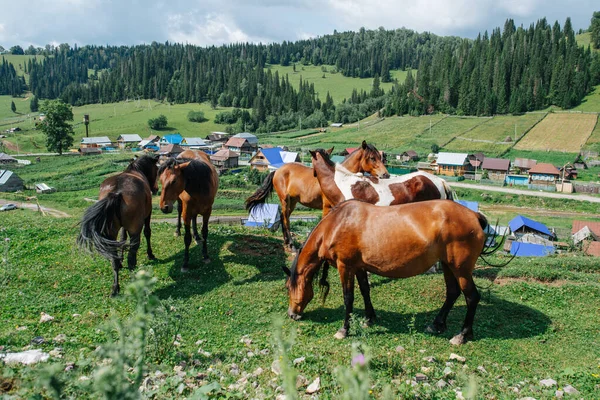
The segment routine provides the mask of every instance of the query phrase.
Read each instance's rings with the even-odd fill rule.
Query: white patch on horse
[[[352,186],[358,182],[366,182],[370,184],[379,195],[379,201],[374,205],[381,206],[385,206],[389,205],[393,202],[394,198],[389,185],[405,182],[418,176],[424,176],[430,180],[436,187],[440,194],[440,199],[447,199],[444,180],[438,177],[428,173],[420,171],[404,175],[394,176],[388,179],[382,179],[375,183],[366,177],[361,173],[352,173],[340,164],[336,164],[335,170],[334,181],[344,196],[346,200],[353,199]]]

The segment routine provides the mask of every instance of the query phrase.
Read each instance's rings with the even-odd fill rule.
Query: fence
[[[573,188],[575,192],[579,193],[600,194],[600,185],[594,184],[588,184],[574,183],[573,181]]]

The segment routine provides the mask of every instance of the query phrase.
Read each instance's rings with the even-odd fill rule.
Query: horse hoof
[[[181,271],[182,273],[186,273],[189,272],[189,268],[187,267],[181,267]]]
[[[148,255],[148,260],[151,261],[155,261],[157,259],[153,254],[149,254],[151,255]]]
[[[339,329],[334,336],[335,339],[341,340],[347,337],[347,331],[344,329]]]
[[[444,325],[440,325],[430,324],[425,328],[425,332],[429,334],[440,334],[444,332],[445,332],[446,328],[445,323]]]
[[[433,325],[428,325],[425,329],[425,333],[430,334],[437,334],[437,331]]]
[[[174,232],[174,234],[175,237],[180,237],[181,235],[182,234],[178,231]]]
[[[205,257],[207,258],[203,258],[205,259],[203,260],[205,264],[209,264],[211,261],[212,260],[208,257]]]
[[[455,345],[461,345],[465,343],[466,343],[467,340],[463,334],[459,334],[455,336],[450,340],[450,344]]]

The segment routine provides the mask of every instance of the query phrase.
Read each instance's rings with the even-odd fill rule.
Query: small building
[[[572,235],[573,243],[576,245],[581,243],[581,248],[585,254],[592,256],[600,257],[600,222],[589,221],[575,220],[572,227]]]
[[[174,133],[176,134],[169,134],[162,137],[159,141],[160,148],[161,147],[166,146],[172,144],[176,145],[180,145],[183,139],[183,137],[178,133]]]
[[[284,162],[281,156],[281,148],[272,148],[270,149],[259,149],[255,155],[250,159],[250,163],[251,169],[255,169],[262,172],[271,169],[271,170],[276,169],[282,166]]]
[[[417,170],[420,171],[431,173],[433,174],[435,172],[435,168],[432,164],[431,162],[418,162],[417,165]]]
[[[529,188],[533,189],[551,191],[556,191],[556,184],[559,180],[560,172],[554,165],[547,163],[538,163],[529,170]]]
[[[522,158],[515,158],[515,162],[514,162],[513,166],[517,174],[527,174],[531,168],[535,166],[537,164],[537,160]]]
[[[468,165],[470,164],[467,158],[468,154],[466,153],[457,153],[439,152],[436,162],[437,168],[437,173],[441,175],[452,176],[462,176],[464,175]]]
[[[48,186],[47,184],[43,183],[38,183],[40,184],[35,184],[35,187],[36,193],[41,194],[45,194],[52,193],[56,192],[56,188]]]
[[[18,163],[18,160],[13,157],[9,155],[4,153],[0,153],[0,164],[14,164]]]
[[[183,138],[180,144],[180,146],[185,147],[183,148],[198,149],[205,148],[209,145],[208,144],[204,139],[197,137],[193,137],[189,138]]]
[[[403,162],[418,161],[419,158],[417,152],[413,150],[409,150],[402,153],[398,156],[398,159]]]
[[[205,139],[212,142],[220,142],[225,143],[229,138],[230,136],[231,135],[225,132],[211,132],[211,134],[207,135]]]
[[[162,146],[158,152],[159,155],[164,156],[171,157],[175,157],[184,151],[184,149],[180,146],[176,144],[167,144],[169,145]]]
[[[238,167],[239,159],[239,154],[233,151],[226,149],[222,149],[210,156],[210,160],[217,169],[223,169],[234,168]]]
[[[481,166],[484,171],[487,171],[488,177],[491,180],[504,182],[509,171],[510,167],[510,160],[506,159],[494,158],[487,157],[489,158],[485,158]]]
[[[505,183],[509,186],[527,186],[529,181],[529,176],[525,175],[507,174],[506,179]]]
[[[340,128],[343,127],[343,123],[333,123],[329,125],[331,126],[330,127],[336,128]]]
[[[542,223],[535,221],[523,216],[518,215],[509,222],[509,226],[513,235],[518,238],[519,238],[528,233],[533,233],[544,238],[549,240],[554,239],[555,235]]]
[[[80,148],[87,148],[96,147],[101,148],[106,147],[110,147],[112,143],[110,139],[106,136],[102,136],[100,137],[86,137],[82,138],[80,144]]]
[[[89,147],[85,148],[79,148],[78,151],[82,155],[97,155],[102,154],[102,149],[99,147]]]
[[[236,153],[251,155],[256,149],[256,147],[251,145],[245,138],[231,137],[224,145],[223,147],[231,151],[238,152]]]
[[[247,132],[241,132],[231,137],[234,138],[242,138],[247,140],[249,144],[255,148],[256,150],[258,147],[258,140],[257,136]]]
[[[564,165],[566,166],[562,166],[559,170],[561,179],[564,180],[576,180],[578,176],[578,170],[574,166],[568,165]]]
[[[573,166],[577,169],[583,170],[588,168],[587,164],[584,159],[584,158],[581,153],[580,153],[573,162]]]
[[[127,147],[133,147],[141,141],[142,141],[142,138],[137,134],[124,134],[119,136],[117,139],[117,143],[119,148],[124,149]]]
[[[23,180],[19,177],[13,172],[9,170],[0,170],[0,192],[15,192],[24,189],[24,185]]]

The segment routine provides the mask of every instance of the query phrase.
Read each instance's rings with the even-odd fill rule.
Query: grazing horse
[[[290,230],[290,216],[298,203],[313,209],[323,209],[323,202],[321,189],[312,168],[299,163],[288,163],[268,175],[255,193],[246,200],[246,209],[250,211],[259,204],[264,203],[274,188],[282,205],[282,228],[285,244],[291,248],[293,243]],[[364,140],[361,146],[347,157],[342,164],[348,170],[355,173],[366,173],[381,178],[388,178],[389,174],[383,162],[381,154],[373,145],[368,145]],[[332,152],[333,148],[327,151]]]
[[[437,200],[385,207],[380,207],[360,201],[352,200],[341,203],[317,224],[293,262],[292,269],[282,267],[289,277],[286,283],[289,294],[288,316],[297,320],[313,297],[312,280],[324,261],[337,266],[342,284],[346,314],[342,328],[334,336],[339,339],[346,337],[348,333],[354,298],[354,281],[356,276],[365,304],[365,310],[368,321],[375,320],[375,312],[371,303],[367,272],[391,278],[405,278],[415,276],[426,271],[437,261],[441,261],[446,285],[446,300],[428,330],[439,333],[445,331],[447,315],[462,291],[466,299],[467,313],[462,329],[450,342],[454,344],[461,344],[473,338],[472,324],[480,297],[471,275],[477,259],[484,252],[486,218],[454,202]]]
[[[357,199],[380,206],[384,206],[439,199],[453,199],[452,191],[446,181],[434,175],[424,172],[416,172],[383,180],[354,173],[350,171],[343,165],[332,163],[326,150],[319,149],[310,152],[312,159],[314,172],[322,191],[324,200],[324,216],[328,213],[330,208],[346,200]]]
[[[203,151],[195,150],[188,149],[179,154],[176,159],[180,160],[189,161],[193,159],[202,161],[206,163],[211,163],[210,159],[207,153]],[[177,237],[181,236],[181,221],[182,205],[181,200],[177,199],[177,208],[178,214],[175,235]],[[197,217],[192,219],[192,223],[193,237],[197,244],[200,244],[201,239],[198,233],[197,226]]]
[[[81,222],[81,229],[77,241],[80,246],[88,250],[96,249],[101,255],[111,260],[114,276],[111,296],[116,296],[120,292],[119,279],[119,271],[122,267],[123,252],[126,247],[126,235],[130,237],[128,260],[128,267],[131,271],[136,267],[138,249],[140,245],[140,236],[142,228],[147,242],[147,255],[149,260],[154,260],[150,239],[151,235],[150,221],[152,210],[152,195],[158,191],[157,181],[158,157],[145,155],[128,164],[124,172],[103,181],[100,187],[99,201],[87,209]],[[121,240],[117,240],[118,231],[121,230]]]
[[[190,223],[195,220],[198,214],[202,215],[203,221],[201,232],[203,243],[202,251],[205,262],[210,262],[207,248],[208,224],[219,183],[218,174],[212,163],[200,159],[186,160],[180,160],[173,158],[169,158],[160,166],[159,175],[162,186],[159,206],[163,213],[169,213],[173,211],[173,204],[176,200],[182,203],[181,214],[185,228],[184,240],[185,248],[184,261],[180,271],[184,272],[188,271],[189,249],[192,237],[190,230]]]

